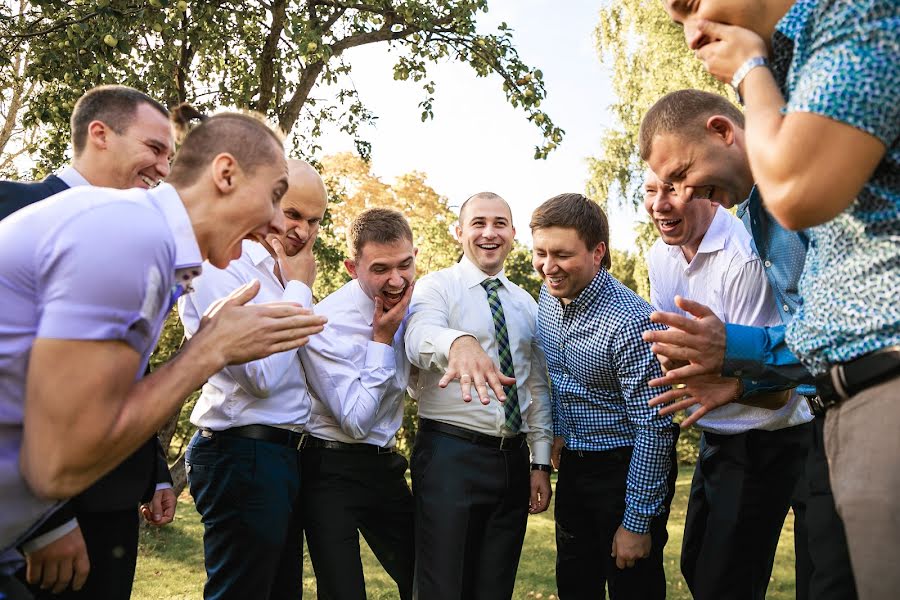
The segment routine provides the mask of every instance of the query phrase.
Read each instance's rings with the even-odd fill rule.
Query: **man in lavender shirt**
[[[83,600],[87,599],[126,600],[130,599],[137,555],[139,521],[136,506],[143,502],[141,510],[146,520],[155,525],[164,525],[174,518],[176,500],[165,454],[155,434],[127,459],[85,491],[68,501],[19,546],[28,564],[18,574],[38,600]],[[140,90],[120,85],[106,85],[92,88],[80,98],[73,109],[71,123],[73,158],[71,165],[39,182],[0,181],[0,219],[15,211],[70,188],[87,185],[124,189],[153,187],[169,173],[174,146],[168,110]]]
[[[4,308],[0,318],[0,517],[0,593],[14,589],[10,574],[20,562],[12,549],[54,509],[57,500],[74,496],[116,466],[150,437],[209,376],[230,364],[245,362],[304,345],[308,336],[321,331],[324,320],[291,303],[245,305],[259,290],[259,281],[249,283],[209,309],[199,329],[174,360],[140,379],[172,302],[188,287],[204,259],[221,268],[240,255],[242,239],[283,232],[284,222],[277,205],[288,184],[282,139],[261,121],[245,114],[223,113],[205,120],[187,134],[167,182],[151,190],[117,190],[87,187],[74,188],[19,211],[0,222],[0,295]],[[185,113],[176,108],[173,118]]]

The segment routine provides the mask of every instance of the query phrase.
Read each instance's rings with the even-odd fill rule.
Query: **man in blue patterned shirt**
[[[597,204],[578,194],[562,194],[543,203],[533,214],[531,224],[534,246],[533,266],[543,277],[538,316],[538,338],[547,358],[553,410],[554,457],[559,470],[556,505],[557,583],[560,597],[568,599],[597,598],[608,584],[612,598],[652,599],[665,597],[666,583],[662,557],[667,538],[666,526],[677,470],[673,447],[678,433],[670,417],[660,415],[646,404],[653,394],[646,382],[661,375],[659,364],[641,337],[641,332],[650,327],[651,306],[609,274],[608,227],[606,216]]]
[[[783,90],[766,64],[771,48],[772,25],[790,11],[794,1],[759,3],[715,0],[699,3],[665,0],[670,16],[684,24],[687,42],[714,76],[733,85],[746,102],[748,156],[767,209],[788,229],[806,229],[810,242],[800,287],[804,302],[787,329],[787,343],[816,377],[819,391],[829,405],[825,436],[837,507],[845,523],[860,598],[891,598],[900,586],[900,572],[892,565],[900,547],[900,499],[895,492],[900,488],[900,402],[900,305],[895,300],[900,281],[900,108],[895,96],[900,85],[900,5],[894,0],[825,0],[815,3],[799,1],[805,17],[795,30],[793,54]]]

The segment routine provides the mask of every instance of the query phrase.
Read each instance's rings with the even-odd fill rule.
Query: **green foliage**
[[[120,83],[140,88],[170,106],[186,100],[206,109],[224,106],[253,109],[265,114],[291,135],[294,149],[308,155],[317,151],[316,139],[326,123],[335,123],[355,138],[358,152],[367,157],[370,145],[360,137],[361,127],[374,119],[357,94],[350,77],[352,65],[345,57],[346,50],[374,43],[388,44],[397,56],[393,78],[421,82],[424,98],[420,104],[423,120],[433,117],[435,83],[427,78],[430,64],[451,59],[469,64],[477,77],[499,75],[508,103],[522,109],[544,138],[535,148],[535,158],[545,158],[562,139],[564,133],[539,106],[546,95],[542,72],[520,61],[510,30],[504,23],[492,34],[476,30],[477,15],[487,11],[488,0],[383,0],[367,3],[319,0],[301,2],[245,0],[116,0],[60,2],[56,0],[24,0],[0,5],[0,106],[14,96],[7,83],[19,76],[30,93],[17,95],[24,102],[13,112],[28,131],[40,131],[39,139],[23,142],[37,158],[36,172],[47,172],[63,164],[67,150],[68,120],[75,101],[87,88],[104,83]],[[337,90],[337,102],[327,102],[310,95],[317,84],[327,84]],[[25,60],[17,71],[16,59]]]
[[[611,77],[617,100],[610,108],[619,121],[620,128],[608,131],[604,137],[600,155],[589,160],[591,176],[588,186],[589,196],[601,200],[617,195],[621,200],[630,195],[630,200],[638,204],[643,165],[638,152],[638,132],[643,115],[662,95],[679,89],[696,88],[725,94],[726,88],[708,75],[686,46],[682,30],[670,21],[659,0],[605,0],[600,10],[600,21],[595,31],[596,45],[602,62],[613,69]]]
[[[532,249],[516,240],[513,249],[507,258],[504,267],[505,273],[510,280],[524,289],[531,294],[533,298],[538,299],[542,282],[540,277],[534,269],[532,263]]]

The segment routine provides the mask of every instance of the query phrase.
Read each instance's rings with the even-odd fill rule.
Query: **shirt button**
[[[764,263],[764,265],[766,268],[770,268],[772,265],[771,261],[767,260]]]
[[[783,310],[786,312],[790,312],[790,309],[788,305],[786,304],[784,305],[783,306]]]
[[[736,370],[734,373],[735,376],[740,377],[742,376],[742,371],[740,370]]]

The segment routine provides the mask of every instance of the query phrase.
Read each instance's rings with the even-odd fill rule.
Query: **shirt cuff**
[[[622,526],[627,530],[633,533],[641,535],[647,534],[650,529],[650,525],[653,517],[644,516],[626,508],[623,519]]]
[[[535,464],[550,465],[551,446],[553,445],[545,440],[537,440],[530,443],[531,453],[531,462]]]
[[[311,308],[313,301],[312,290],[303,282],[296,280],[290,280],[285,287],[283,298],[285,300],[299,303],[303,308]]]
[[[390,346],[379,342],[369,341],[367,345],[367,349],[365,363],[365,367],[385,368],[396,369],[396,363],[394,349]]]
[[[23,553],[32,553],[45,547],[61,538],[74,530],[78,527],[77,519],[73,518],[60,526],[32,539],[22,544],[21,548]]]
[[[155,491],[160,491],[165,489],[169,489],[174,488],[172,484],[168,482],[159,482],[156,486]]]
[[[765,362],[765,352],[767,345],[766,332],[763,328],[733,324],[725,324],[726,332],[726,347],[722,375],[728,377],[741,377],[742,373],[741,369],[748,363],[761,364]]]

